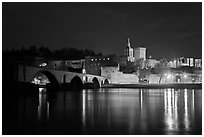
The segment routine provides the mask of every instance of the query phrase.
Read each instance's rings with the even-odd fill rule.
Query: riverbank
[[[179,83],[159,84],[137,83],[139,84],[105,84],[101,85],[101,88],[138,88],[155,89],[173,88],[181,89],[185,88],[190,89],[202,89],[202,83]],[[9,94],[13,92],[24,93],[24,92],[28,93],[39,93],[35,91],[39,91],[39,85],[38,85],[31,83],[21,82],[17,82],[19,83],[11,83],[3,84],[3,90],[5,94]],[[66,90],[64,91],[72,89],[70,87],[62,86],[62,85],[57,88],[52,86],[52,85],[47,84],[49,85],[43,86],[46,87],[49,91]],[[84,85],[83,89],[94,89],[94,87],[91,83],[89,86],[85,85]]]
[[[141,83],[137,84],[112,84],[102,85],[102,88],[148,88],[146,89],[150,88],[148,89],[156,88],[154,89],[161,88],[179,88],[177,89],[181,88],[196,89],[202,89],[202,83],[176,83],[160,84],[148,84]]]

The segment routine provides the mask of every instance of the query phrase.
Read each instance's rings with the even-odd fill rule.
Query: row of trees
[[[38,48],[34,45],[27,49],[26,50],[23,46],[20,50],[3,50],[3,55],[6,55],[12,57],[20,57],[25,56],[42,57],[50,58],[61,59],[81,59],[85,57],[86,56],[102,56],[102,53],[96,53],[92,50],[87,49],[83,50],[78,49],[74,48],[64,48],[57,50],[52,51],[47,47],[42,46]]]

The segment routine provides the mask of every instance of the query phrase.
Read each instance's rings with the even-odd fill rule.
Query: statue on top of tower
[[[128,37],[128,41],[127,44],[130,49],[130,39]]]

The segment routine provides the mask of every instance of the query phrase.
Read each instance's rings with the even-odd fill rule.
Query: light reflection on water
[[[187,89],[122,89],[118,88],[114,89],[83,90],[79,92],[64,92],[60,91],[55,93],[49,94],[49,92],[39,92],[37,108],[38,126],[37,124],[36,129],[41,131],[42,125],[48,134],[55,131],[58,134],[201,134],[202,126],[202,103],[201,90]],[[19,102],[21,102],[20,106],[26,104],[22,104],[22,97]],[[36,106],[31,103],[26,105]],[[20,112],[22,116],[27,115]],[[26,97],[26,100],[33,97]]]
[[[194,120],[195,115],[194,90],[188,90],[186,89],[182,90],[166,89],[162,90],[154,89],[147,90],[137,89],[121,89],[111,89],[111,91],[103,92],[107,89],[102,89],[97,93],[84,90],[82,91],[83,98],[83,112],[82,116],[84,128],[88,128],[98,130],[102,124],[105,130],[110,131],[107,129],[115,129],[119,128],[121,133],[128,132],[128,134],[148,134],[149,132],[153,134],[188,134],[196,129],[196,124]],[[201,105],[197,107],[197,111],[201,114]],[[201,95],[197,97],[197,102],[201,102]],[[196,91],[196,93],[201,94],[200,91]],[[119,124],[123,128],[118,127]]]
[[[44,88],[39,88],[39,98],[38,113],[38,121],[40,122],[44,121],[48,121],[49,119],[49,101],[48,103],[47,98],[46,89]]]
[[[164,120],[166,125],[166,130],[169,132],[173,131],[177,131],[178,129],[178,109],[177,105],[178,97],[178,92],[174,91],[174,89],[167,89],[164,93],[164,104],[165,116]]]

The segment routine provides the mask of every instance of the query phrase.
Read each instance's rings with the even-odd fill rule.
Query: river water
[[[53,93],[39,91],[39,93],[33,94],[10,94],[3,102],[3,134],[79,134],[111,135],[138,134],[202,134],[202,96],[201,89],[151,89],[111,88],[92,90],[91,89],[83,90],[77,92],[75,91],[58,91]]]

